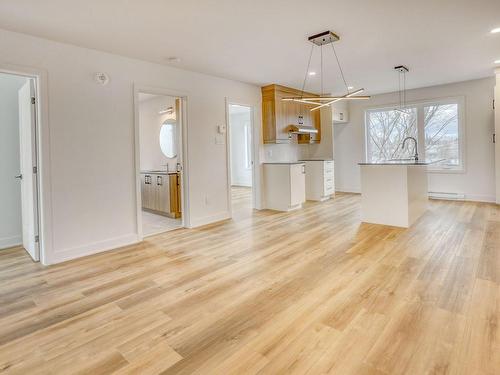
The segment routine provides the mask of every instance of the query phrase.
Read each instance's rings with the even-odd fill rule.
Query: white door
[[[23,246],[35,261],[39,261],[38,224],[37,177],[36,142],[36,114],[34,82],[33,79],[28,79],[26,83],[19,90],[19,113],[20,135],[20,172],[21,186],[22,220],[22,228]]]

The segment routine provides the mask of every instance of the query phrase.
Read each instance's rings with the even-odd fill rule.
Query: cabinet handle
[[[157,185],[160,186],[162,185],[162,176],[157,176]]]
[[[149,175],[145,175],[145,184],[151,184],[150,176]]]

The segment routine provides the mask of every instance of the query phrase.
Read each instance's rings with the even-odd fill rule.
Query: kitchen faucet
[[[415,161],[418,161],[418,157],[417,140],[413,137],[407,137],[403,140],[402,145],[402,149],[406,148],[405,147],[405,144],[407,140],[413,140],[414,144],[414,149],[415,153],[413,157]]]

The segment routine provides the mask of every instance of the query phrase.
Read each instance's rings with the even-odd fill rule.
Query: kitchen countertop
[[[304,161],[298,161],[294,162],[265,162],[261,164],[276,165],[291,165],[300,164],[304,164]]]
[[[433,163],[422,161],[417,161],[419,162],[411,161],[407,162],[401,161],[385,161],[383,162],[366,162],[358,163],[358,165],[382,165],[380,166],[386,165],[384,166],[391,165],[399,165],[418,166],[426,166]]]
[[[318,158],[320,159],[301,159],[300,161],[304,162],[307,161],[333,161],[333,159],[324,159]]]

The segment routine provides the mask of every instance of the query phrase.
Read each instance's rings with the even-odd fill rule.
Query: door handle
[[[22,180],[23,176],[22,178],[22,174],[18,174],[20,175],[16,175],[15,178],[18,179]]]

